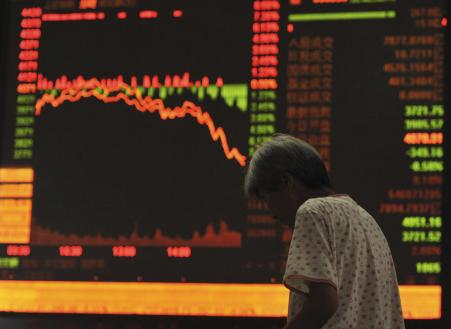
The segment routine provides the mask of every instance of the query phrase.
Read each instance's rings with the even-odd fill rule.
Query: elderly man
[[[283,282],[290,292],[288,319],[285,329],[317,329],[321,328],[340,329],[404,329],[397,279],[390,249],[383,233],[373,217],[346,194],[336,194],[332,187],[327,171],[317,151],[309,144],[291,136],[278,134],[271,140],[263,144],[257,149],[250,162],[245,179],[245,191],[248,197],[256,197],[264,200],[275,217],[283,223],[293,228],[293,232]]]

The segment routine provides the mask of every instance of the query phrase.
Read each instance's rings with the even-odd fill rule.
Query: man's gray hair
[[[281,190],[284,178],[289,174],[302,183],[309,187],[331,187],[330,179],[325,166],[319,154],[313,146],[301,140],[286,134],[276,134],[271,140],[264,143],[257,148],[248,166],[245,178],[244,190],[247,197],[254,197],[263,198],[266,192],[275,192]]]

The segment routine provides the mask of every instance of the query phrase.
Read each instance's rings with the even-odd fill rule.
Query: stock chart
[[[3,83],[0,178],[0,293],[11,297],[0,302],[0,312],[256,316],[286,316],[287,291],[280,285],[292,232],[275,221],[262,202],[245,199],[242,191],[245,168],[256,147],[277,132],[289,133],[309,142],[319,150],[338,192],[348,193],[377,219],[391,247],[398,275],[404,315],[407,319],[437,319],[441,317],[441,265],[444,97],[444,30],[447,24],[443,0],[231,0],[225,1],[63,0],[9,1],[5,51],[6,78]]]

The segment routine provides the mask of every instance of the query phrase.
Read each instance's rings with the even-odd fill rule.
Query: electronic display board
[[[0,312],[264,316],[286,316],[287,291],[280,285],[291,232],[274,221],[263,203],[245,200],[242,191],[244,169],[256,146],[282,131],[306,140],[319,150],[337,190],[349,194],[375,217],[388,239],[396,264],[404,314],[407,319],[436,319],[441,317],[441,265],[444,97],[444,31],[447,21],[442,0],[229,0],[225,1],[51,0],[43,1],[9,1],[5,89],[2,110],[0,181],[0,294],[11,297],[0,300]]]

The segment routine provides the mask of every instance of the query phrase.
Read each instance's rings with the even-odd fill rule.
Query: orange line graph
[[[36,102],[35,113],[38,117],[41,114],[43,107],[47,104],[57,107],[67,101],[72,102],[76,102],[83,98],[94,97],[106,103],[124,101],[128,106],[133,106],[141,112],[148,112],[152,113],[157,112],[162,120],[183,118],[188,115],[196,119],[198,124],[207,126],[211,137],[214,142],[220,140],[226,158],[230,160],[236,160],[240,166],[246,166],[246,157],[236,148],[231,148],[228,143],[224,129],[221,127],[216,127],[212,118],[208,112],[204,112],[200,107],[189,101],[185,101],[181,107],[177,106],[173,108],[166,107],[161,99],[157,98],[153,99],[149,96],[142,97],[141,93],[138,88],[133,88],[121,81],[117,86],[110,88],[95,78],[88,80],[81,79],[80,87],[63,89],[57,97],[52,94],[43,94],[40,99]],[[110,93],[117,93],[110,96]],[[135,99],[130,97],[135,95]]]

